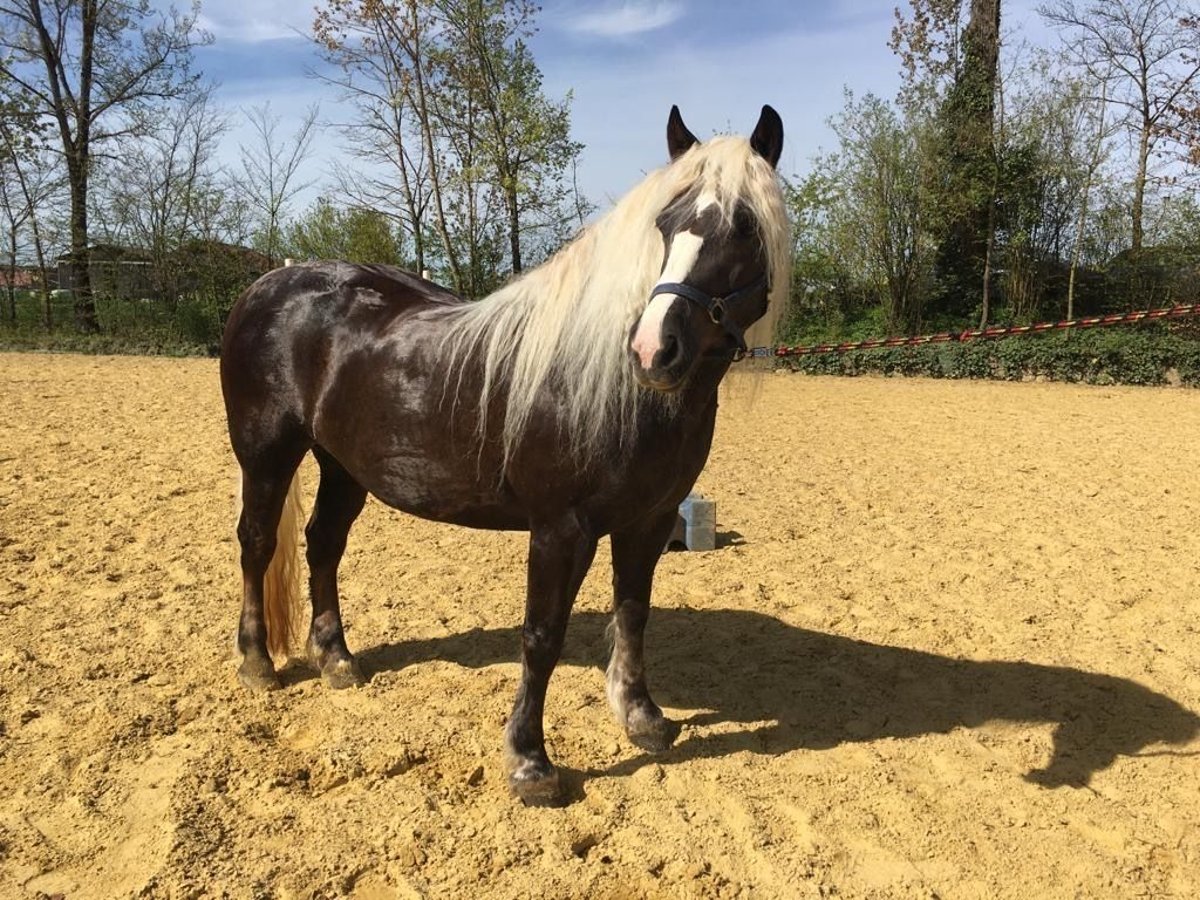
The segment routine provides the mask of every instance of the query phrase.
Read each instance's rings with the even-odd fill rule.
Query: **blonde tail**
[[[302,598],[298,545],[303,512],[300,474],[298,469],[291,481],[277,528],[275,552],[263,578],[263,618],[267,633],[267,649],[272,657],[285,660],[296,643],[296,637],[302,626]],[[240,518],[242,493],[240,479],[236,513]]]
[[[291,481],[277,530],[277,542],[275,552],[264,578],[264,620],[267,630],[269,654],[277,658],[286,658],[295,644],[295,636],[300,632],[302,615],[301,603],[300,568],[298,556],[299,533],[303,516],[300,486],[300,475],[298,469]]]

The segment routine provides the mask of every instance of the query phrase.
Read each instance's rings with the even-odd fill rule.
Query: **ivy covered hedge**
[[[1200,386],[1200,341],[1186,332],[1140,327],[1015,337],[991,340],[855,351],[782,358],[779,365],[811,374],[857,375],[866,374],[903,375],[942,378],[981,378],[1020,380],[1041,377],[1055,381],[1111,384],[1115,383],[1149,385],[1173,383]]]

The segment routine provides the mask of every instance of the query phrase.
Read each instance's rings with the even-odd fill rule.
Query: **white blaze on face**
[[[631,344],[644,369],[650,369],[655,355],[661,348],[662,323],[668,310],[678,295],[671,293],[663,293],[654,297],[641,316]],[[673,238],[669,257],[657,284],[683,282],[695,264],[703,244],[703,237],[690,232],[679,232]]]

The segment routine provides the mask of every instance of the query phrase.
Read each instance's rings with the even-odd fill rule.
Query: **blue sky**
[[[843,88],[893,97],[899,84],[897,60],[887,48],[896,0],[764,0],[760,3],[716,0],[545,0],[532,48],[551,98],[573,91],[573,134],[586,145],[579,172],[581,189],[602,208],[636,182],[643,172],[665,161],[665,124],[670,105],[678,103],[691,130],[702,138],[719,130],[750,131],[764,102],[773,105],[784,119],[786,138],[781,170],[787,174],[803,172],[814,153],[833,144],[826,120],[842,107]],[[304,73],[319,63],[311,45],[302,35],[311,26],[312,6],[287,0],[204,0],[201,22],[216,36],[215,44],[197,54],[200,66],[220,83],[218,100],[233,111],[268,101],[288,130],[310,103],[321,102],[323,119],[337,118],[336,96]],[[1008,0],[1004,6],[1006,39],[1044,41],[1045,29],[1035,11],[1036,0]],[[340,154],[338,134],[319,135],[306,176],[316,180]],[[235,130],[227,143],[226,156],[232,160],[247,132]]]

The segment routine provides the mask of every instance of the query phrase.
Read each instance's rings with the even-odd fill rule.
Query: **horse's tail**
[[[302,626],[302,594],[300,582],[299,535],[303,514],[300,473],[298,468],[291,480],[276,532],[276,548],[263,580],[263,618],[267,633],[267,648],[271,656],[284,659],[296,645],[296,638]],[[241,512],[241,491],[239,485],[238,498],[238,516]]]

